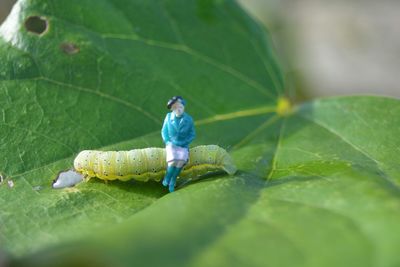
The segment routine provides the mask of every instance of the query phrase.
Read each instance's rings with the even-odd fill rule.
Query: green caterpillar
[[[74,161],[74,168],[89,179],[93,177],[97,177],[104,180],[120,180],[125,181],[132,179],[143,181],[154,180],[159,181],[164,177],[167,166],[166,157],[166,153],[164,148],[145,148],[143,149],[136,149],[128,151],[107,151],[85,150],[79,153]],[[188,177],[193,178],[200,176],[213,171],[223,170],[232,176],[237,170],[228,152],[222,148],[216,145],[202,145],[190,149],[189,161],[184,167],[179,177],[184,178]]]

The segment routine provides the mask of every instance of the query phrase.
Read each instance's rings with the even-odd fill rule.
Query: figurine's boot
[[[171,180],[169,184],[169,191],[172,192],[173,192],[175,187],[176,179],[180,173],[182,169],[183,168],[175,167],[175,170],[172,176]]]
[[[176,167],[174,166],[168,166],[166,173],[166,174],[162,183],[165,187],[169,185],[171,178],[175,172]]]

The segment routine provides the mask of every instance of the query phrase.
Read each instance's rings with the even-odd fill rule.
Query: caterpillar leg
[[[87,182],[92,178],[87,174],[83,174],[83,179],[86,183]]]

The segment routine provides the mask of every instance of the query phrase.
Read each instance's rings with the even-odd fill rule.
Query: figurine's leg
[[[185,161],[176,161],[176,166],[173,174],[171,178],[171,180],[169,184],[169,191],[172,192],[173,192],[175,187],[176,179],[180,173],[185,163]]]
[[[184,161],[178,161],[176,167],[174,174],[175,177],[178,177],[186,162]]]
[[[170,182],[171,178],[173,175],[175,171],[175,169],[176,167],[171,164],[169,164],[167,169],[166,174],[162,183],[164,186],[168,186]]]

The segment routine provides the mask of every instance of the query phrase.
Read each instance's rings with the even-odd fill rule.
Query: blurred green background
[[[400,68],[400,32],[399,23],[400,1],[385,0],[377,1],[337,0],[333,1],[319,0],[238,0],[251,15],[263,23],[272,34],[286,76],[287,86],[292,90],[296,90],[299,99],[321,96],[327,96],[343,94],[375,94],[399,97],[400,93],[397,78]],[[0,21],[4,20],[15,1],[11,0],[0,0]]]
[[[400,33],[399,22],[400,1],[385,0],[379,1],[336,0],[332,1],[320,0],[304,0],[300,1],[286,0],[240,0],[244,8],[264,23],[274,36],[276,46],[282,60],[285,64],[290,79],[296,86],[311,96],[323,96],[343,94],[357,94],[362,93],[387,95],[396,97],[400,96],[400,92],[397,79],[400,67]]]

